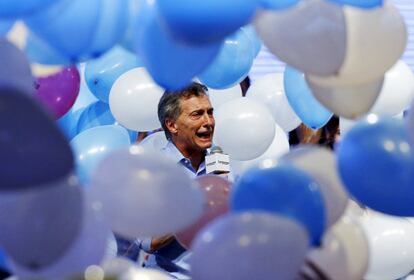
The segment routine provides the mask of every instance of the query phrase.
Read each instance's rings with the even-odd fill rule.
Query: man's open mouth
[[[212,133],[208,131],[204,132],[200,132],[196,133],[197,137],[201,138],[202,139],[207,140],[211,139]]]

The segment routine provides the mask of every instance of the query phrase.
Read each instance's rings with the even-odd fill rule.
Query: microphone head
[[[221,147],[217,146],[213,146],[210,150],[210,154],[223,153],[223,151]]]

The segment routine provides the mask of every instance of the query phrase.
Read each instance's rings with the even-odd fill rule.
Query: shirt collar
[[[200,174],[204,172],[205,168],[205,164],[204,160],[200,165],[198,171],[194,170],[191,165],[190,160],[185,157],[171,141],[168,141],[168,142],[164,148],[162,149],[168,157],[176,162],[181,164],[188,168],[189,169],[194,173],[196,174]],[[207,151],[204,152],[207,154]]]

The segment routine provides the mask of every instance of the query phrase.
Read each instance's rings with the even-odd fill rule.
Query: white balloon
[[[263,160],[270,159],[276,159],[289,151],[289,142],[287,134],[283,130],[280,126],[275,123],[275,136],[272,143],[266,151],[260,156],[254,159],[245,161],[234,160],[232,159],[230,163],[232,172],[234,177],[236,178],[242,174],[246,170],[251,167],[261,163]]]
[[[117,258],[104,263],[101,270],[104,276],[109,279],[115,278],[119,280],[140,280],[138,279],[147,280],[171,280],[171,277],[165,273],[159,271],[154,269],[145,269],[137,267],[135,263],[127,259],[121,258]]]
[[[360,220],[369,242],[370,252],[370,259],[368,271],[364,278],[368,280],[387,280],[400,278],[406,275],[413,270],[414,264],[414,225],[407,219],[384,215],[377,213],[378,214],[366,216]]]
[[[326,77],[310,75],[307,77],[312,81],[322,86],[333,87],[365,84],[377,80],[384,75],[386,71],[392,67],[402,55],[405,49],[407,41],[407,34],[404,20],[397,8],[393,5],[392,1],[385,1],[383,6],[371,9],[361,9],[356,7],[348,6],[343,7],[346,16],[347,38],[347,53],[343,64],[337,75]]]
[[[105,218],[113,231],[128,238],[160,236],[181,230],[196,221],[202,212],[204,200],[202,193],[183,168],[163,154],[150,149],[146,149],[140,146],[132,146],[114,152],[101,162],[94,174],[91,181],[91,192],[96,205],[102,207]]]
[[[291,131],[300,125],[301,121],[290,105],[285,94],[283,78],[283,73],[272,73],[264,76],[258,79],[251,85],[246,94],[246,97],[250,98],[263,103],[266,105],[272,114],[274,119],[283,130],[287,132]]]
[[[229,88],[220,90],[209,88],[208,91],[208,95],[211,103],[214,109],[216,110],[223,104],[234,99],[242,97],[242,90],[239,84]]]
[[[310,174],[318,183],[323,196],[326,208],[327,218],[327,227],[332,225],[341,217],[345,210],[348,203],[348,195],[345,188],[342,183],[336,167],[336,158],[334,153],[326,148],[308,145],[304,145],[292,150],[280,159],[288,162]]]
[[[370,253],[368,241],[364,231],[359,223],[352,219],[344,217],[330,229],[335,238],[341,242],[345,250],[347,258],[347,269],[349,276],[349,280],[358,280],[363,279],[368,269],[370,255],[368,254]]]
[[[145,68],[139,67],[128,71],[119,77],[115,82],[110,91],[109,100],[110,109],[115,119],[122,125],[129,129],[137,131],[149,131],[157,129],[161,126],[158,119],[157,112],[158,102],[163,94],[164,90],[155,83],[149,75]]]
[[[326,86],[322,84],[319,84],[320,80],[316,81],[309,78],[311,77],[307,75],[307,81],[316,99],[327,108],[334,113],[339,116],[351,119],[359,117],[368,112],[375,103],[380,93],[383,83],[383,78],[364,84],[340,86]]]
[[[333,3],[322,0],[309,0],[301,1],[295,6],[289,9],[273,11],[263,11],[258,14],[255,20],[255,26],[264,42],[271,52],[275,54],[279,59],[304,72],[323,76],[332,75],[338,71],[343,63],[346,53],[346,43],[347,39],[345,17],[342,7]]]
[[[167,145],[168,141],[165,135],[164,131],[160,131],[151,134],[144,138],[139,144],[139,145],[145,147],[143,148],[153,149],[157,151],[159,151]]]
[[[399,114],[410,106],[410,104],[414,97],[414,74],[406,63],[400,60],[385,74],[384,82],[379,97],[370,111],[372,113],[383,115],[393,116]]]
[[[321,247],[312,249],[308,254],[306,263],[308,265],[302,268],[302,273],[309,276],[313,279],[312,275],[315,275],[315,268],[319,271],[324,274],[327,279],[344,280],[356,280],[358,279],[351,279],[348,270],[348,260],[346,250],[344,245],[341,240],[337,238],[334,233],[330,230],[324,235],[323,242]]]
[[[273,141],[275,133],[274,119],[268,109],[260,103],[248,98],[241,97],[228,102],[222,105],[215,114],[215,119],[216,123],[215,128],[216,143],[222,147],[223,151],[230,155],[231,158],[238,160],[248,160],[256,158],[265,152]]]

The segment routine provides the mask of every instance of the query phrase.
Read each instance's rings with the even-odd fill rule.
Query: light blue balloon
[[[7,257],[5,252],[0,247],[0,269],[4,271],[9,271],[10,269],[8,263]]]
[[[85,72],[85,79],[89,89],[99,100],[104,102],[109,103],[109,96],[110,90],[115,81],[124,73],[134,68],[142,67],[142,63],[138,57],[132,53],[119,46],[116,46],[99,58],[95,60],[92,60],[86,63]]]
[[[120,126],[116,125],[109,125],[105,126],[98,126],[84,131],[75,137],[70,143],[75,156],[76,172],[79,178],[80,182],[84,185],[88,183],[92,173],[101,161],[103,159],[114,150],[130,145],[130,138],[127,130]]]
[[[253,25],[248,25],[241,28],[245,33],[251,41],[253,46],[253,56],[256,57],[259,53],[261,49],[262,45],[262,42],[256,30]]]
[[[7,34],[14,24],[14,20],[7,20],[1,19],[0,22],[0,37],[6,34]]]
[[[184,42],[191,44],[203,44],[222,41],[225,37],[237,31],[241,27],[249,23],[252,19],[259,4],[259,0],[211,0],[205,1],[183,0],[158,0],[157,4],[160,17],[164,24],[163,24],[174,37]]]
[[[70,64],[70,60],[48,45],[48,43],[39,38],[33,33],[29,33],[24,49],[24,51],[31,61],[47,65],[61,65]]]
[[[413,148],[410,144],[408,135],[403,120],[388,118],[378,119],[374,116],[368,116],[367,119],[359,122],[348,132],[338,145],[338,165],[340,175],[344,184],[352,196],[360,202],[377,211],[392,215],[403,216],[414,216],[414,190],[413,186],[414,178],[414,155]]]
[[[129,10],[126,30],[123,37],[120,41],[119,44],[126,49],[132,52],[135,52],[135,48],[134,44],[135,38],[135,23],[138,19],[136,18],[139,13],[140,7],[140,2],[143,0],[128,0],[128,10]]]
[[[154,1],[148,0],[143,0],[141,8],[137,17],[135,37],[137,50],[143,60],[145,66],[155,81],[161,86],[169,90],[176,90],[181,89],[189,84],[193,78],[207,68],[219,52],[221,44],[219,43],[208,44],[200,46],[191,46],[187,44],[183,44],[176,41],[165,32],[159,24],[155,7]]]
[[[115,45],[122,37],[126,27],[127,15],[127,11],[126,0],[90,0],[86,1],[80,0],[62,0],[57,3],[32,16],[25,19],[25,22],[34,33],[60,54],[64,56],[73,62],[81,61],[93,57],[97,57]]]
[[[231,210],[235,212],[256,211],[264,211],[284,216],[292,219],[300,223],[307,228],[311,240],[314,245],[320,245],[321,240],[326,226],[326,217],[324,201],[318,185],[308,174],[293,166],[289,165],[279,165],[270,167],[260,166],[253,167],[245,172],[236,183],[230,198]]]
[[[119,124],[111,113],[109,105],[106,103],[98,101],[89,105],[89,106],[84,109],[78,121],[77,128],[77,134],[82,132],[93,127],[101,126],[106,125],[119,125]],[[138,132],[127,130],[130,136],[131,142],[135,142],[136,138],[137,138]]]
[[[68,140],[69,141],[73,139],[78,133],[78,123],[81,115],[84,109],[84,108],[76,110],[71,110],[68,112],[63,116],[57,120],[58,127],[59,127]]]
[[[299,3],[301,1],[299,0],[260,0],[260,4],[262,8],[272,10],[279,10],[289,8]]]
[[[223,89],[231,87],[241,82],[248,74],[252,66],[254,58],[254,45],[247,35],[243,30],[240,30],[226,39],[219,54],[216,58],[206,70],[198,76],[201,82],[213,89]]]
[[[362,8],[369,9],[381,6],[385,5],[384,4],[384,0],[327,0],[337,4],[344,5],[348,5],[357,7]]]
[[[28,16],[45,8],[55,2],[61,1],[59,0],[2,0],[0,3],[0,18],[14,18],[24,16]]]
[[[316,100],[307,84],[304,74],[288,66],[286,66],[284,74],[284,82],[285,92],[290,105],[305,125],[313,129],[317,129],[323,127],[334,114],[328,110]]]

